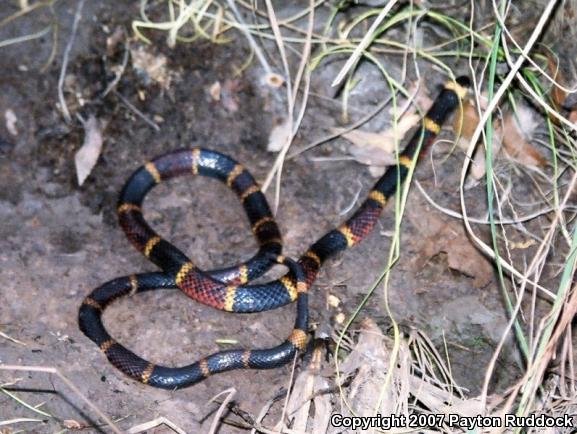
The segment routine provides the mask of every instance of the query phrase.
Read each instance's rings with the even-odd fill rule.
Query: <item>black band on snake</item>
[[[351,217],[339,227],[328,232],[317,241],[296,261],[283,257],[280,233],[264,196],[250,173],[234,160],[218,152],[197,148],[172,152],[151,161],[136,171],[127,182],[120,195],[118,210],[120,224],[131,242],[163,271],[133,275],[112,280],[95,289],[84,301],[79,312],[79,325],[81,330],[98,345],[113,365],[132,378],[152,386],[170,389],[187,387],[217,373],[235,369],[268,369],[282,366],[306,347],[308,322],[308,292],[324,261],[337,253],[356,244],[366,237],[376,223],[388,199],[393,196],[408,174],[409,169],[424,152],[439,133],[443,122],[466,95],[469,79],[461,76],[455,81],[448,82],[424,118],[421,126],[398,157],[398,163],[390,167],[376,183],[365,200]],[[281,344],[271,349],[220,351],[188,366],[173,368],[156,365],[142,359],[113,339],[104,328],[101,318],[104,309],[113,301],[123,296],[145,291],[178,288],[190,297],[212,307],[231,312],[257,312],[272,309],[297,300],[297,311],[295,325],[291,335]],[[146,222],[142,213],[142,202],[149,190],[162,181],[178,176],[191,174],[207,176],[220,180],[237,193],[243,205],[260,248],[255,256],[241,265],[207,272],[198,269],[184,253],[157,234]],[[267,284],[251,285],[245,284],[266,272],[274,263],[284,264],[290,271],[283,277]]]

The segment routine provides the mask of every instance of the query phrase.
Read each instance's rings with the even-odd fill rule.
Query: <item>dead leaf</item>
[[[237,79],[227,79],[222,86],[221,93],[220,92],[222,106],[228,111],[233,113],[239,110],[240,103],[240,99],[239,95],[243,88],[243,85],[241,81]]]
[[[330,307],[335,308],[339,307],[341,303],[341,300],[336,295],[330,294],[327,297],[327,303]]]
[[[330,417],[333,412],[333,408],[331,404],[332,393],[325,393],[330,387],[329,382],[321,372],[322,371],[326,347],[323,340],[317,339],[314,344],[311,359],[306,369],[301,372],[297,375],[289,397],[286,408],[287,417],[290,422],[291,432],[296,432],[300,433],[310,432],[320,434],[325,434],[330,421]],[[277,424],[275,432],[286,432],[282,424]],[[313,426],[312,432],[306,428]]]
[[[535,167],[542,167],[546,165],[546,160],[533,145],[529,144],[529,139],[533,134],[536,127],[536,121],[532,111],[527,106],[519,105],[515,114],[510,113],[505,116],[503,130],[503,142],[504,148],[508,155],[517,162],[526,166]]]
[[[461,223],[453,220],[446,221],[435,214],[427,211],[425,203],[416,202],[408,210],[407,216],[422,235],[414,242],[419,245],[415,248],[421,253],[415,259],[415,270],[424,267],[429,260],[440,253],[447,254],[447,267],[474,279],[472,284],[478,288],[485,287],[493,279],[493,268],[491,264],[471,243]]]
[[[457,145],[463,150],[467,150],[472,136],[480,121],[476,107],[469,101],[465,101],[463,104],[463,109],[455,114],[453,125],[453,130],[457,138],[458,136]]]
[[[140,47],[130,49],[133,67],[146,80],[151,80],[159,84],[162,88],[167,89],[170,87],[171,80],[172,78],[167,65],[167,57],[160,53],[156,53],[154,54],[147,51],[145,47],[139,46]]]
[[[91,115],[84,124],[84,130],[85,132],[83,146],[75,153],[75,163],[78,185],[81,186],[92,171],[98,159],[102,149],[103,141],[102,131],[103,127],[95,116]]]
[[[63,421],[63,424],[66,429],[73,430],[80,430],[84,428],[85,426],[79,422],[75,420],[71,419],[68,419]]]
[[[291,132],[290,123],[289,125],[288,119],[285,119],[281,122],[276,124],[271,131],[269,137],[267,148],[268,152],[279,152],[288,142],[290,138]]]
[[[221,85],[219,81],[217,81],[211,85],[209,89],[209,93],[213,101],[220,101],[221,97]]]
[[[106,38],[106,50],[107,56],[113,56],[113,55],[117,48],[120,44],[125,38],[124,30],[122,26],[116,26],[114,31],[111,35]]]
[[[390,364],[393,353],[393,344],[391,339],[383,334],[375,322],[370,319],[365,319],[357,341],[353,349],[341,363],[342,378],[353,376],[347,395],[347,401],[351,403],[352,409],[357,416],[368,416],[378,413],[385,415],[394,414],[398,404],[405,394],[400,389],[409,384],[410,368],[410,356],[406,358],[408,349],[405,341],[401,341],[401,346],[395,364]],[[383,384],[390,384],[385,389]],[[390,380],[386,381],[389,374]]]
[[[463,104],[462,114],[457,113],[454,119],[453,125],[453,129],[458,138],[457,142],[457,146],[465,152],[468,148],[473,134],[479,124],[480,120],[477,109],[473,103],[466,100]],[[478,143],[472,157],[471,164],[467,177],[466,188],[476,185],[480,179],[484,178],[486,171],[486,155],[484,146]],[[492,160],[494,162],[502,146],[502,141],[503,135],[500,123],[497,119],[494,123],[494,132],[492,140]],[[485,99],[481,98],[482,106]]]
[[[533,239],[527,239],[523,241],[514,241],[510,243],[510,246],[511,250],[520,249],[524,250],[532,246],[537,244],[537,242]]]
[[[347,132],[342,129],[335,129],[334,131],[340,134],[354,145],[349,151],[355,160],[363,164],[371,166],[369,169],[374,177],[382,175],[385,167],[396,163],[395,150],[407,133],[420,122],[420,117],[413,109],[405,112],[400,118],[396,124],[380,132],[368,132],[360,130],[355,130]],[[416,86],[415,82],[409,89],[409,94],[415,94],[413,102],[425,111],[429,109],[433,102],[428,95],[426,86],[420,86],[415,95]],[[398,105],[390,109],[391,116],[396,116],[395,110],[405,102],[401,100]]]
[[[535,131],[537,124],[533,111],[523,104],[518,104],[515,114],[511,113],[505,114],[503,122],[495,119],[492,140],[492,157],[494,162],[502,146],[511,158],[522,164],[534,167],[543,166],[547,163],[544,158],[529,142]],[[463,116],[455,116],[453,127],[455,133],[461,136],[457,143],[460,148],[464,150],[468,148],[470,140],[480,121],[476,108],[471,102],[467,101],[463,104]],[[467,187],[474,185],[486,175],[486,161],[485,148],[479,144],[473,155],[470,171],[468,175]]]
[[[409,130],[419,123],[420,118],[418,114],[413,113],[404,115],[397,124],[396,128],[392,127],[378,133],[355,130],[342,133],[342,137],[350,141],[354,146],[350,148],[351,155],[359,162],[363,164],[375,166],[385,166],[394,164],[396,160],[394,153],[397,145]],[[341,133],[342,129],[335,131]]]
[[[7,109],[5,112],[5,118],[6,128],[11,135],[16,136],[18,135],[18,130],[16,126],[18,119],[15,113],[12,109]]]
[[[558,82],[561,86],[565,86],[567,83],[567,81],[563,75],[561,70],[556,60],[549,51],[545,51],[545,55],[547,59],[548,67],[550,74],[556,82]],[[551,95],[553,100],[555,104],[555,108],[558,112],[564,104],[567,97],[566,92],[558,86],[554,85],[551,90]]]
[[[485,177],[486,171],[486,156],[485,147],[481,144],[479,144],[474,152],[466,185],[467,189],[476,184],[479,180]],[[503,141],[503,132],[500,121],[496,121],[494,124],[494,130],[492,140],[492,154],[491,152],[492,162],[494,162],[502,147]]]

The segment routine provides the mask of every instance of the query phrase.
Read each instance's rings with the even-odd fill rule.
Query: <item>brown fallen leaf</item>
[[[5,111],[4,115],[5,119],[5,124],[6,128],[11,135],[13,136],[17,136],[19,132],[18,131],[17,127],[18,121],[18,119],[14,111],[10,108]]]
[[[221,85],[219,81],[215,81],[210,87],[209,90],[209,94],[212,100],[217,102],[220,101],[221,97],[221,93],[222,89]]]
[[[291,126],[288,118],[286,118],[277,123],[272,129],[269,136],[267,147],[267,151],[272,152],[279,152],[287,144],[290,139],[291,135]]]
[[[404,115],[397,123],[396,128],[392,127],[380,132],[370,132],[359,130],[350,131],[342,134],[343,137],[351,142],[355,146],[351,147],[349,151],[354,158],[359,162],[366,165],[385,166],[393,164],[396,162],[394,154],[395,148],[409,130],[419,123],[420,118],[418,114],[413,113]],[[341,129],[335,131],[338,132],[344,131]]]
[[[63,421],[63,424],[66,429],[73,430],[80,430],[86,427],[84,425],[77,421],[73,419],[67,419]]]
[[[414,259],[416,269],[422,268],[433,257],[441,253],[447,254],[447,267],[459,272],[466,276],[473,278],[473,285],[479,289],[489,284],[493,277],[493,268],[491,264],[471,243],[461,223],[454,220],[446,221],[439,216],[428,211],[424,202],[415,201],[414,205],[409,207],[407,216],[422,235],[415,243],[418,244],[419,255]]]
[[[462,107],[463,107],[462,111],[458,110],[454,117],[453,128],[456,137],[458,137],[457,144],[462,150],[467,150],[471,138],[480,121],[476,107],[469,101],[465,101]]]
[[[95,116],[91,115],[84,124],[84,129],[85,133],[82,147],[75,153],[75,163],[78,185],[81,186],[89,175],[96,164],[102,150],[103,140],[103,126]]]
[[[403,340],[399,349],[399,353],[395,356],[392,339],[383,334],[375,322],[368,318],[363,320],[361,331],[354,347],[339,366],[343,378],[352,377],[352,381],[345,395],[346,400],[350,403],[353,413],[358,416],[369,416],[378,413],[385,415],[394,414],[401,402],[408,397],[408,388],[410,383],[411,369],[411,360],[408,347]],[[397,357],[395,363],[391,363],[391,357]],[[387,374],[390,378],[387,382]]]
[[[468,149],[471,138],[480,121],[477,109],[470,101],[463,102],[463,110],[455,115],[453,126],[454,133],[458,137],[457,146],[464,151]],[[474,185],[485,176],[486,170],[486,156],[485,149],[482,145],[478,144],[476,150],[474,151],[466,185],[468,187]],[[499,121],[494,122],[494,133],[492,143],[492,160],[494,161],[501,148],[503,135],[501,126]]]
[[[235,79],[226,79],[222,85],[220,94],[221,98],[220,101],[223,107],[228,111],[232,113],[237,112],[240,106],[240,94],[243,90],[244,86],[241,80]]]
[[[503,147],[510,157],[521,164],[533,167],[541,167],[546,164],[546,160],[535,147],[530,144],[530,140],[537,126],[534,114],[529,107],[519,104],[515,113],[506,113],[502,122],[496,118],[494,122],[494,130],[492,138],[492,156],[493,162]],[[461,136],[457,143],[460,148],[464,150],[468,148],[470,140],[480,121],[476,108],[471,102],[467,101],[463,104],[462,116],[456,115],[453,126],[455,133]],[[486,159],[485,148],[479,144],[473,155],[467,186],[471,186],[486,175]]]
[[[477,181],[485,177],[486,171],[486,163],[487,161],[485,148],[483,145],[479,144],[473,155],[469,175],[470,177],[467,181],[467,188],[477,183]],[[503,131],[500,120],[494,123],[494,129],[492,141],[492,151],[491,156],[492,162],[494,162],[502,147],[503,141]]]
[[[519,105],[515,113],[510,113],[505,116],[503,123],[503,144],[505,152],[513,159],[523,165],[533,167],[544,167],[547,161],[529,141],[536,127],[536,121],[532,112],[527,106]]]
[[[566,86],[567,82],[560,68],[558,63],[551,53],[552,52],[546,51],[545,54],[547,61],[549,72],[553,79],[557,82],[562,86]],[[556,110],[559,111],[564,104],[567,97],[567,93],[562,89],[558,86],[554,85],[551,90],[551,94]]]
[[[112,34],[106,38],[106,53],[109,57],[113,56],[117,49],[125,39],[125,34],[124,30],[122,26],[116,26]]]
[[[395,149],[400,143],[406,134],[420,122],[420,117],[413,108],[405,112],[399,119],[396,125],[379,132],[370,132],[359,130],[350,131],[342,134],[342,136],[353,144],[349,151],[355,160],[359,162],[370,166],[371,173],[375,176],[380,176],[385,166],[391,165],[396,163],[396,159],[394,155]],[[408,93],[414,95],[413,104],[418,106],[424,111],[428,110],[432,104],[426,86],[420,86],[417,90],[417,83],[413,83],[409,88]],[[406,103],[403,97],[398,102],[397,106],[389,110],[392,117],[396,116],[394,109]],[[343,129],[334,129],[335,132],[340,133],[344,131]]]
[[[527,239],[523,241],[514,241],[510,243],[510,246],[511,250],[520,249],[524,250],[538,243],[533,239]]]
[[[571,123],[576,124],[577,124],[577,110],[572,110],[570,113],[568,118]]]
[[[153,53],[146,50],[149,48],[142,46],[132,47],[130,49],[133,68],[147,81],[152,81],[157,83],[164,89],[169,89],[172,79],[171,73],[168,67],[168,61],[167,57],[159,53]]]
[[[306,368],[296,376],[286,407],[287,420],[291,421],[290,426],[292,431],[299,433],[311,432],[309,427],[314,426],[313,433],[324,434],[329,424],[332,411],[331,401],[332,395],[325,392],[330,388],[330,383],[322,373],[326,348],[324,341],[318,340],[314,342],[314,348],[311,355],[311,359]],[[282,426],[277,425],[278,432],[285,432]]]

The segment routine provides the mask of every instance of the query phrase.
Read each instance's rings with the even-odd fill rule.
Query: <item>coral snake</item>
[[[292,360],[307,345],[308,311],[308,292],[324,261],[339,252],[358,243],[372,230],[388,200],[395,193],[406,177],[412,165],[437,136],[444,121],[466,95],[469,81],[465,76],[447,83],[426,114],[420,127],[398,157],[398,163],[390,167],[372,188],[367,198],[347,221],[337,228],[330,231],[309,247],[297,262],[281,255],[281,236],[265,198],[251,174],[242,166],[221,153],[199,148],[171,152],[149,162],[137,170],[126,183],[121,193],[117,210],[121,226],[132,244],[164,271],[130,275],[106,282],[84,299],[79,311],[79,325],[84,334],[95,342],[113,365],[127,375],[143,383],[162,388],[173,389],[190,386],[214,374],[235,369],[268,369],[281,366]],[[257,312],[272,309],[297,300],[296,322],[290,336],[280,345],[269,349],[220,351],[187,366],[173,368],[156,365],[141,358],[112,338],[105,329],[101,317],[104,310],[112,301],[124,296],[146,291],[177,288],[195,300],[218,309],[233,312]],[[205,272],[196,267],[184,253],[158,235],[146,222],[142,213],[142,202],[148,191],[163,180],[189,174],[207,176],[222,181],[239,196],[260,247],[256,255],[241,265]],[[288,266],[288,273],[279,279],[265,284],[246,285],[250,281],[263,274],[276,262]]]

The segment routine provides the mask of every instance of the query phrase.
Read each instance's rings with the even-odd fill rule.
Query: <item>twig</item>
[[[114,89],[120,80],[126,68],[128,62],[130,50],[129,49],[128,39],[126,39],[125,44],[122,62],[120,68],[116,73],[114,79],[108,84],[106,88],[103,92],[101,96],[103,98],[110,92]]]
[[[288,124],[290,127],[291,135],[287,138],[286,142],[276,158],[272,168],[269,172],[265,180],[262,185],[262,190],[266,191],[276,174],[277,177],[277,190],[275,193],[275,198],[274,213],[278,205],[277,198],[279,194],[278,187],[284,158],[292,140],[292,136],[294,124],[294,109],[295,101],[293,100],[292,83],[291,75],[285,50],[285,46],[279,26],[271,0],[265,0],[266,7],[271,27],[281,59],[286,80],[287,98],[287,108]]]
[[[310,57],[312,36],[314,24],[314,1],[311,0],[309,4],[309,16],[307,28],[307,37],[301,55],[301,61],[295,79],[294,86],[291,82],[291,76],[287,58],[284,49],[284,44],[272,5],[270,0],[265,0],[270,22],[277,44],[287,79],[288,124],[290,127],[290,134],[287,138],[287,140],[277,157],[262,186],[263,191],[266,191],[276,174],[274,210],[276,214],[280,199],[280,186],[283,167],[287,153],[303,118],[308,98],[310,82],[310,70],[307,69],[307,64]],[[295,106],[301,79],[302,81],[304,75],[303,97],[301,103],[300,110],[295,120]]]
[[[357,179],[358,188],[353,198],[348,205],[337,214],[341,217],[345,215],[351,211],[356,205],[363,187],[362,183]]]
[[[96,413],[112,430],[114,432],[118,434],[122,434],[122,432],[111,419],[107,416],[90,400],[67,378],[56,368],[48,367],[25,366],[15,365],[8,365],[0,364],[0,370],[32,372],[42,372],[56,375],[58,377]]]
[[[392,97],[388,97],[383,101],[372,111],[362,118],[356,122],[335,133],[332,133],[319,139],[292,153],[287,156],[287,159],[292,159],[301,154],[309,150],[326,142],[334,139],[342,135],[358,128],[370,120],[383,110],[389,103]]]
[[[186,434],[186,432],[171,421],[164,417],[160,417],[148,422],[147,422],[131,427],[127,432],[127,434],[137,434],[142,432],[151,430],[153,428],[157,427],[161,425],[166,425],[171,429],[178,434]]]
[[[501,85],[488,105],[480,120],[478,125],[470,139],[464,163],[461,172],[460,189],[460,203],[466,229],[471,238],[483,252],[491,258],[497,261],[497,256],[491,247],[475,234],[468,219],[467,208],[465,201],[464,187],[465,181],[469,166],[472,160],[472,155],[476,147],[476,145],[491,114],[496,108],[498,103],[506,92],[525,60],[525,56],[530,50],[541,34],[544,26],[547,22],[556,1],[554,0],[548,4],[533,31],[520,56],[512,66],[511,70],[503,80]],[[499,257],[498,259],[502,267],[515,277],[525,283],[534,284],[531,280],[503,258]]]
[[[53,26],[49,25],[45,27],[45,28],[38,32],[17,37],[0,41],[0,48],[15,44],[29,41],[40,38],[44,36],[49,33],[52,27]]]
[[[357,46],[339,73],[331,84],[332,87],[338,86],[342,81],[351,68],[358,60],[361,55],[371,42],[374,37],[375,31],[392,8],[397,2],[397,0],[390,0],[388,4],[383,8],[361,41]]]
[[[112,90],[113,94],[117,96],[121,101],[123,103],[139,117],[146,123],[153,128],[156,132],[160,132],[160,126],[151,119],[133,105],[132,103],[116,90]]]
[[[22,346],[27,346],[27,344],[12,337],[2,332],[0,332],[0,337],[1,337],[10,341],[17,344],[24,345]]]
[[[5,426],[14,424],[18,423],[29,422],[35,422],[40,423],[44,420],[40,419],[24,418],[16,418],[18,419],[13,419],[0,421],[0,426]],[[11,432],[13,431],[9,431],[7,432]]]
[[[24,407],[38,414],[47,418],[51,418],[54,417],[50,414],[40,410],[29,404],[14,394],[5,389],[1,387],[0,388],[0,392],[4,393],[5,394],[17,402]]]
[[[81,15],[85,0],[79,0],[74,18],[73,25],[70,38],[66,46],[63,57],[63,61],[58,82],[58,97],[64,117],[67,123],[71,123],[71,117],[63,93],[63,88],[70,52],[74,42],[79,22],[82,16]]]
[[[515,218],[495,220],[495,224],[500,225],[514,225],[530,221],[534,219],[556,210],[554,207],[547,207],[535,211],[526,215]],[[430,205],[431,205],[442,213],[459,220],[463,220],[463,215],[458,212],[442,206],[437,203],[433,199],[425,190],[419,181],[414,181],[417,188]],[[486,225],[490,224],[489,219],[483,218],[467,217],[469,221],[478,224]],[[575,211],[577,207],[571,206],[567,206],[567,209]]]
[[[227,410],[229,402],[233,399],[237,391],[232,387],[223,391],[212,397],[209,403],[213,402],[221,396],[221,395],[226,394],[226,397],[218,409],[215,415],[208,434],[214,434],[218,431],[220,423],[221,418],[225,410]]]
[[[235,4],[235,0],[226,0],[236,20],[238,21],[239,25],[238,27],[245,36],[264,70],[267,75],[272,74],[272,70],[262,51],[244,22]]]

